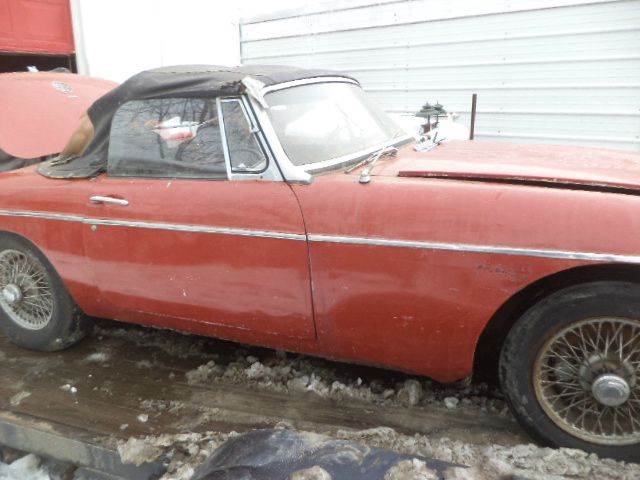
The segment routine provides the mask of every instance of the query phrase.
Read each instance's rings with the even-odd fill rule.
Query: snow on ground
[[[217,448],[228,439],[238,435],[234,433],[226,433],[208,432],[203,434],[199,433],[190,433],[171,435],[148,436],[139,438],[132,437],[125,441],[119,441],[116,446],[121,459],[125,463],[131,463],[137,465],[156,460],[162,456],[169,461],[167,472],[160,480],[189,480],[198,466]]]
[[[405,454],[419,455],[430,458],[466,465],[472,468],[466,474],[470,480],[504,480],[514,478],[530,480],[614,480],[640,480],[640,464],[628,464],[609,459],[599,459],[595,454],[588,454],[580,450],[562,448],[556,449],[538,447],[532,444],[507,447],[498,445],[478,445],[446,439],[431,440],[426,436],[417,434],[412,436],[400,434],[389,428],[380,427],[361,431],[340,430],[334,435],[338,438],[355,441],[375,447],[388,449]]]
[[[109,360],[109,354],[105,352],[95,352],[85,357],[84,361],[88,363],[100,363],[105,362]]]
[[[462,408],[505,415],[510,415],[499,390],[482,383],[444,385],[422,377],[414,377],[400,373],[336,363],[317,358],[280,351],[240,346],[226,342],[218,342],[212,351],[211,345],[214,340],[148,328],[108,328],[100,327],[95,330],[100,336],[121,338],[144,346],[157,348],[168,354],[179,357],[202,359],[202,364],[186,373],[185,378],[189,384],[229,383],[255,386],[260,389],[283,392],[312,392],[320,397],[337,400],[351,399],[385,405],[409,406],[438,404],[451,409]],[[137,363],[139,368],[151,368],[151,362],[146,360]]]
[[[282,354],[267,359],[263,362],[253,355],[244,356],[240,353],[231,362],[219,364],[212,360],[185,374],[189,384],[223,383],[254,384],[257,388],[285,392],[293,391],[302,392],[311,392],[322,398],[330,398],[335,400],[350,399],[386,405],[411,406],[433,404],[440,404],[454,410],[460,406],[507,415],[508,411],[500,393],[484,384],[453,385],[449,386],[439,384],[424,378],[413,378],[401,375],[392,376],[386,379],[382,378],[363,379],[359,376],[350,375],[348,367],[339,372],[328,362],[303,356]]]
[[[186,373],[186,379],[189,384],[233,384],[252,385],[259,389],[283,392],[310,392],[320,397],[340,401],[352,399],[363,402],[401,407],[414,406],[440,405],[450,409],[462,408],[480,413],[489,412],[505,416],[510,414],[500,392],[484,384],[468,384],[442,385],[424,378],[415,378],[400,374],[391,375],[386,378],[367,378],[353,374],[349,367],[335,369],[335,364],[303,356],[282,353],[259,360],[255,355],[244,355],[240,352],[230,360],[226,359],[220,362],[211,360]]]
[[[427,379],[397,373],[340,364],[305,356],[220,342],[212,344],[210,340],[149,329],[107,328],[98,330],[100,335],[123,338],[145,346],[153,346],[178,357],[195,358],[202,363],[198,367],[186,372],[184,379],[190,384],[200,385],[219,384],[238,384],[278,392],[310,392],[320,397],[339,401],[350,399],[401,408],[436,405],[481,415],[485,412],[506,416],[510,415],[499,391],[484,384],[442,385]],[[504,480],[514,478],[536,480],[640,480],[640,465],[599,458],[579,450],[542,448],[532,444],[509,446],[490,444],[479,445],[458,439],[432,438],[419,434],[405,435],[386,427],[358,431],[342,429],[320,432],[337,438],[356,441],[371,446],[471,466],[469,469],[448,472],[447,480]],[[222,441],[221,434],[210,433],[178,438],[167,436],[133,438],[118,445],[121,456],[131,461],[168,452],[171,459],[171,470],[162,480],[187,480],[191,471]],[[170,410],[182,407],[178,403],[160,406]],[[148,400],[144,407],[154,410],[153,400]],[[406,475],[404,480],[423,477]]]
[[[6,463],[0,462],[0,480],[50,480],[50,477],[45,468],[41,467],[41,459],[31,453],[8,464]]]
[[[523,480],[637,480],[640,476],[640,465],[623,463],[608,459],[600,459],[579,450],[542,448],[531,444],[508,447],[497,445],[478,445],[446,439],[431,440],[426,436],[417,434],[412,436],[400,434],[389,428],[380,427],[361,431],[341,430],[334,433],[324,433],[339,439],[354,441],[368,446],[391,450],[402,454],[415,455],[468,466],[471,468],[451,468],[445,474],[445,480],[507,480],[517,478]],[[168,471],[160,480],[188,480],[199,465],[224,441],[237,435],[209,432],[203,434],[162,435],[128,439],[117,444],[122,461],[139,465],[147,461],[157,460],[163,455],[167,455],[171,462]],[[431,478],[422,461],[404,463],[389,471],[389,480],[427,480]]]

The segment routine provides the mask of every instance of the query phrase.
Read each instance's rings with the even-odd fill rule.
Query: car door
[[[244,98],[213,99],[186,99],[153,99],[129,102],[120,107],[112,122],[107,173],[100,176],[93,183],[85,241],[87,254],[92,266],[105,316],[242,340],[253,340],[257,333],[308,339],[314,335],[306,237],[300,208],[290,186],[281,180],[276,166],[266,152],[264,141]]]

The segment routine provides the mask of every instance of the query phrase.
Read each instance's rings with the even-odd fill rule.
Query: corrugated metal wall
[[[460,112],[463,123],[469,120],[471,93],[478,92],[477,138],[618,148],[640,151],[640,0],[605,1],[601,0],[487,0],[474,2],[459,0],[355,0],[338,2],[241,21],[241,57],[244,64],[280,64],[337,69],[349,72],[361,80],[364,88],[390,112],[411,116],[426,101],[442,103],[449,111]]]

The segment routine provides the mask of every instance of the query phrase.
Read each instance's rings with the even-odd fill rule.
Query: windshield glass
[[[332,82],[302,85],[275,91],[267,94],[265,98],[269,106],[268,113],[274,128],[285,151],[294,165],[316,164],[365,151],[379,146],[404,133],[400,127],[379,107],[369,100],[359,86],[349,83]]]

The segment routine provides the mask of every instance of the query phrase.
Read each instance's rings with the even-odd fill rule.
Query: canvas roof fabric
[[[39,167],[40,174],[54,178],[84,178],[94,176],[106,170],[108,147],[112,119],[119,107],[129,101],[156,98],[204,97],[209,98],[244,94],[247,88],[243,80],[249,78],[259,82],[266,87],[291,81],[323,77],[343,77],[355,80],[347,75],[333,71],[304,69],[286,66],[261,66],[257,65],[234,67],[228,67],[205,65],[182,65],[184,66],[164,67],[142,72],[134,76],[93,103],[88,110],[88,115],[93,125],[95,132],[90,144],[80,156],[73,158],[57,158],[41,163]]]

